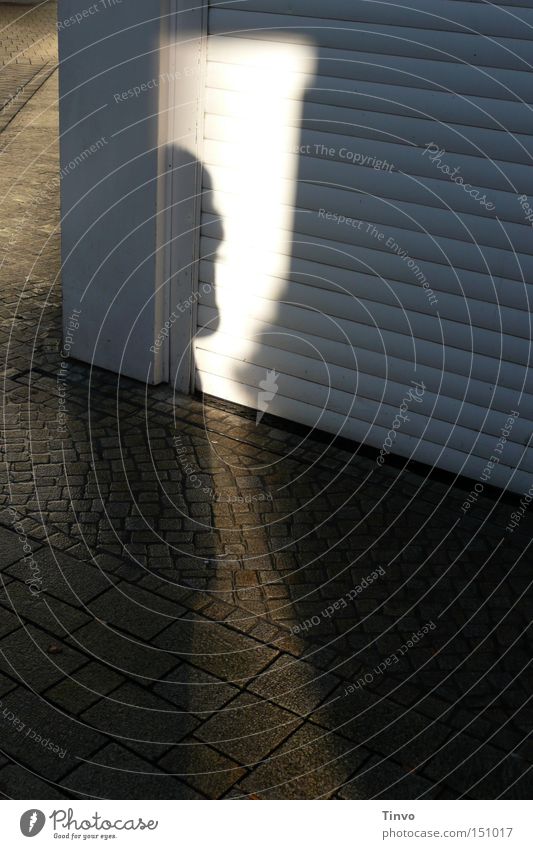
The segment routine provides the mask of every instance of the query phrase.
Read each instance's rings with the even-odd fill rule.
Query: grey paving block
[[[348,800],[365,800],[381,798],[395,800],[405,800],[422,798],[429,799],[436,797],[438,790],[436,786],[425,778],[406,771],[389,759],[379,759],[375,757],[364,765],[359,774],[353,777],[338,790],[338,798]]]
[[[532,772],[530,764],[526,764],[519,778],[514,778],[512,782],[507,785],[506,789],[498,793],[498,798],[513,800],[530,800],[531,796],[531,774]],[[488,789],[480,785],[479,793],[486,793]],[[476,798],[488,798],[488,794],[484,796],[476,796]]]
[[[154,644],[166,649],[178,652],[182,658],[223,680],[233,683],[243,683],[259,672],[272,660],[276,657],[277,652],[246,636],[235,632],[223,624],[198,620],[190,622],[175,623],[168,628],[154,639]]]
[[[18,561],[22,562],[23,566],[26,570],[26,577],[30,576],[28,561],[24,562],[24,557],[29,557],[30,553],[35,553],[41,544],[26,536],[22,536],[11,528],[0,527],[0,567],[3,572],[12,564]],[[28,551],[24,546],[30,547],[31,551]]]
[[[423,774],[436,782],[443,782],[455,790],[458,796],[464,794],[466,798],[485,799],[494,799],[506,792],[512,783],[521,779],[526,769],[526,763],[520,758],[506,757],[505,753],[488,743],[481,743],[462,733],[452,738],[441,750],[436,752],[423,769]]]
[[[15,681],[4,674],[0,673],[0,699],[9,692],[17,687],[17,685]]]
[[[130,748],[135,749],[140,746],[143,752],[150,750],[150,759],[155,761],[172,745],[179,742],[199,725],[199,721],[187,712],[174,708],[157,696],[134,684],[127,683],[117,689],[84,712],[80,717],[104,733],[116,736],[118,741],[126,743]]]
[[[33,556],[42,574],[43,586],[46,593],[73,605],[87,604],[90,600],[109,589],[118,580],[114,576],[97,567],[90,562],[85,562],[58,551],[52,551],[48,548],[42,548]],[[8,574],[25,581],[27,570],[24,564],[18,563],[8,568]]]
[[[201,742],[190,738],[191,748],[175,747],[159,761],[159,766],[176,777],[182,778],[209,799],[220,799],[242,778],[245,772],[239,765],[226,756]],[[196,742],[196,746],[191,745]]]
[[[187,663],[182,663],[154,685],[154,692],[181,710],[186,710],[204,718],[206,714],[219,710],[240,692],[238,688],[218,679],[211,675]]]
[[[350,686],[342,684],[331,696],[324,705],[313,714],[314,721],[357,743],[361,743],[384,754],[394,756],[398,761],[406,760],[414,768],[431,748],[443,742],[450,733],[450,729],[439,722],[432,724],[429,720],[408,707],[400,706],[388,699],[373,695],[363,689],[352,692],[346,689]]]
[[[189,609],[186,604],[186,599],[190,595],[190,591],[177,586],[172,583],[158,583],[154,578],[154,589],[150,587],[149,582],[150,576],[145,576],[145,578],[137,584],[130,584],[122,581],[118,588],[127,593],[129,597],[139,605],[147,609],[156,611],[164,625],[171,624],[174,619],[188,614]]]
[[[39,775],[35,775],[30,769],[16,764],[9,764],[0,770],[0,793],[7,799],[44,799],[57,800],[69,798],[68,794],[63,793],[60,787],[41,779]]]
[[[11,610],[0,604],[0,639],[21,627],[21,623],[19,617]],[[7,601],[7,595],[3,597]]]
[[[207,742],[214,748],[232,758],[241,765],[252,766],[265,757],[300,725],[301,721],[291,713],[251,695],[243,694],[198,728],[194,735]]]
[[[512,754],[505,754],[500,752],[498,757],[493,753],[487,754],[482,751],[480,758],[473,763],[466,764],[457,771],[453,780],[459,780],[466,787],[465,798],[480,800],[504,798],[516,800],[530,798],[531,794],[531,768],[529,763],[525,760]]]
[[[118,629],[126,632],[143,640],[149,640],[170,625],[185,609],[180,606],[175,606],[174,615],[159,612],[158,606],[165,607],[165,601],[152,594],[141,591],[134,586],[130,587],[121,582],[120,586],[112,589],[97,598],[90,603],[90,609],[93,616],[108,622]]]
[[[77,715],[125,682],[125,678],[117,674],[102,664],[91,662],[45,692],[46,698],[62,709],[72,714]]]
[[[273,799],[307,799],[330,798],[335,792],[338,786],[359,769],[371,756],[371,752],[363,747],[354,748],[350,742],[311,723],[307,723],[299,729],[263,763],[258,766],[246,779],[239,784],[239,792],[257,794],[260,798]]]
[[[40,693],[87,662],[87,657],[60,640],[33,626],[27,626],[11,633],[3,639],[1,645],[3,656],[0,660],[0,667],[13,677],[20,680]]]
[[[105,737],[80,723],[67,717],[33,694],[21,687],[2,698],[1,719],[4,750],[12,759],[29,767],[40,776],[56,782],[78,764],[78,758],[87,756],[102,747],[106,741]],[[4,710],[9,718],[14,715],[14,719],[5,719]]]
[[[89,658],[97,662],[101,661],[107,664],[118,674],[148,683],[155,682],[176,665],[177,658],[171,654],[151,644],[141,643],[134,638],[114,632],[111,628],[99,622],[92,622],[79,630],[68,639],[69,644],[83,650]]]
[[[74,631],[90,619],[87,613],[71,604],[66,604],[44,591],[34,596],[28,586],[18,581],[14,581],[6,588],[6,600],[0,599],[0,606],[8,610],[12,609],[23,624],[27,622],[37,625],[53,634],[61,637]]]
[[[286,708],[302,715],[312,714],[314,710],[322,701],[328,697],[339,683],[337,678],[312,667],[310,664],[287,655],[282,655],[248,686],[249,690]]]
[[[65,781],[65,787],[82,798],[93,797],[104,799],[173,799],[177,800],[202,799],[202,795],[189,786],[164,772],[118,744],[110,744],[87,763],[82,763]]]

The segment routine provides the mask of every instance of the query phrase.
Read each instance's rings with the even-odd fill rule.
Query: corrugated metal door
[[[210,5],[201,158],[204,165],[197,334],[194,343],[197,389],[252,407],[378,447],[384,461],[389,451],[518,491],[530,484],[533,458],[527,447],[533,428],[530,295],[533,266],[533,86],[533,11],[527,2],[491,4],[453,0],[410,0],[409,4],[360,0],[238,0]]]

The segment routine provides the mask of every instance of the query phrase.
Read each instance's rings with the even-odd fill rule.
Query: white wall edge
[[[200,0],[192,9],[188,0],[170,0],[173,11],[175,48],[174,55],[175,86],[169,88],[175,93],[172,114],[172,210],[170,228],[172,241],[170,255],[171,278],[169,315],[177,311],[177,319],[172,325],[170,335],[170,381],[177,391],[188,393],[194,390],[194,365],[192,351],[192,342],[196,324],[201,206],[204,88],[207,34],[207,0]]]

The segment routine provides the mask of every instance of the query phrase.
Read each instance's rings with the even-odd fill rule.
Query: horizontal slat
[[[282,269],[276,276],[289,276],[298,280],[312,279],[316,275],[336,282],[349,288],[354,275],[364,283],[365,274],[373,280],[375,286],[379,285],[379,278],[394,285],[396,281],[414,285],[413,273],[404,262],[390,252],[362,249],[358,249],[356,258],[344,252],[341,257],[335,256],[334,261],[342,260],[343,266],[328,263],[329,256],[325,250],[320,250],[316,244],[312,245],[294,242],[290,264],[284,257],[276,255],[263,255],[269,269]],[[421,261],[418,265],[437,293],[445,292],[454,293],[463,298],[472,298],[492,304],[498,311],[498,304],[530,312],[533,299],[530,285],[510,283],[506,280],[472,272],[459,277],[453,268],[435,263]],[[207,257],[215,256],[221,262],[227,257],[227,246],[224,241],[210,239],[204,235],[202,242],[202,256]]]
[[[302,116],[299,109],[295,109],[295,124],[311,130],[326,131],[330,129],[357,138],[364,138],[423,146],[433,141],[450,153],[491,159],[505,171],[507,163],[519,163],[528,166],[524,171],[529,171],[533,162],[533,135],[512,134],[503,129],[491,129],[454,123],[450,121],[445,124],[420,115],[414,116],[391,115],[386,113],[387,104],[383,102],[381,112],[362,109],[345,108],[324,103],[306,102]],[[206,109],[208,113],[226,116],[239,116],[242,112],[242,98],[239,92],[208,88],[206,92]]]
[[[264,259],[270,243],[280,259],[265,268],[278,276],[280,267],[284,277],[291,257],[302,256],[334,267],[351,268],[364,273],[377,274],[430,288],[438,295],[439,289],[434,277],[429,276],[425,264],[432,256],[451,266],[454,292],[471,294],[468,285],[469,276],[459,267],[479,256],[478,273],[485,271],[489,277],[486,297],[480,299],[492,303],[496,301],[492,280],[503,275],[502,262],[513,261],[513,254],[487,247],[441,237],[432,233],[422,234],[380,222],[390,216],[383,214],[376,218],[377,224],[366,220],[356,227],[326,219],[326,212],[295,210],[280,206],[280,215],[287,210],[293,213],[287,220],[294,226],[290,231],[274,227],[254,233],[244,226],[237,210],[228,210],[223,201],[223,196],[217,196],[212,204],[205,203],[205,208],[216,208],[216,214],[207,214],[205,235],[216,238],[224,237],[224,255],[244,237],[255,244]],[[515,301],[528,315],[533,295],[531,284],[509,279],[507,286],[517,288]],[[520,255],[512,276],[523,274],[528,278],[533,258]],[[424,235],[427,241],[426,249],[422,251],[420,235]],[[520,319],[522,328],[530,326],[523,322],[527,316],[521,315]],[[410,273],[402,275],[399,270],[403,265]],[[523,329],[519,335],[529,334],[529,329]],[[421,221],[422,209],[416,218]]]
[[[362,81],[356,82],[334,77],[317,77],[309,79],[307,73],[301,73],[300,86],[305,92],[305,103],[324,103],[331,106],[356,108],[412,117],[431,118],[435,120],[502,130],[514,133],[531,134],[531,112],[528,106],[518,103],[474,96],[460,96],[446,92],[433,92],[400,85],[392,86]],[[209,62],[207,69],[207,85],[216,89],[245,91],[248,84],[252,93],[255,84],[243,74],[242,66],[213,62]]]
[[[407,374],[414,369],[414,357],[408,360],[400,359],[383,350],[371,351],[359,345],[353,348],[344,343],[329,340],[301,331],[296,334],[287,332],[285,328],[273,323],[260,322],[247,317],[244,327],[232,335],[218,330],[214,336],[214,330],[218,325],[218,312],[212,308],[202,307],[199,312],[199,327],[194,344],[214,350],[213,345],[220,345],[223,352],[228,345],[237,348],[243,342],[252,346],[263,340],[290,354],[301,354],[323,360],[327,363],[368,375],[372,375],[379,381],[391,380],[404,385]],[[429,386],[439,387],[439,392],[443,395],[460,401],[464,399],[476,406],[497,411],[506,415],[514,409],[533,412],[533,395],[510,389],[504,386],[491,384],[469,376],[458,375],[448,370],[427,365],[419,359],[416,363],[417,377]],[[533,374],[528,384],[533,392]],[[388,339],[387,333],[382,343]],[[204,329],[203,320],[207,325]]]
[[[474,352],[504,360],[518,367],[532,358],[529,341],[442,319],[375,302],[367,302],[309,287],[305,301],[297,300],[287,303],[283,300],[273,301],[258,297],[247,291],[245,297],[235,288],[218,286],[212,291],[202,295],[201,302],[217,308],[231,317],[241,305],[245,305],[246,315],[262,321],[275,321],[291,329],[308,329],[320,336],[338,341],[347,341],[355,347],[358,343],[358,333],[361,326],[373,327],[376,333],[382,333],[386,331],[404,334],[415,340],[424,340],[461,350],[466,359]],[[247,320],[243,315],[242,324]],[[290,284],[295,289],[298,284]]]
[[[334,409],[327,399],[330,389],[356,397],[354,413],[359,401],[371,400],[384,404],[391,411],[397,410],[401,404],[411,381],[420,381],[418,370],[405,368],[401,381],[396,383],[392,378],[381,379],[354,366],[356,362],[350,368],[342,367],[316,356],[316,352],[303,346],[300,353],[288,352],[278,346],[278,339],[282,338],[281,334],[255,340],[252,344],[248,341],[217,332],[198,336],[195,343],[195,358],[198,369],[210,372],[215,358],[220,356],[228,367],[227,374],[238,374],[241,364],[255,365],[264,371],[273,370],[309,382],[321,388],[317,394],[323,393],[328,408]],[[427,384],[424,394],[424,408],[416,402],[410,404],[409,416],[412,421],[413,434],[419,433],[418,415],[422,410],[434,420],[492,435],[497,442],[510,410],[504,413],[471,404],[466,399],[455,399],[445,395],[438,379],[435,385]],[[519,417],[514,424],[510,439],[519,446],[525,445],[532,431],[533,422]],[[323,356],[323,351],[319,349],[318,354]],[[280,392],[284,388],[280,382]]]
[[[425,231],[436,237],[444,237],[476,246],[484,256],[484,245],[510,251],[521,251],[525,255],[533,254],[533,241],[531,229],[528,225],[514,225],[507,222],[487,222],[481,218],[449,210],[439,210],[422,204],[408,203],[392,198],[373,196],[302,182],[297,187],[296,207],[279,205],[280,216],[287,222],[292,222],[295,232],[308,236],[315,235],[325,239],[329,236],[350,246],[357,241],[351,232],[355,229],[371,232],[373,242],[380,237],[374,233],[374,227],[386,235],[390,227],[419,233]],[[242,214],[242,200],[237,194],[233,195],[221,190],[221,186],[231,188],[232,171],[226,172],[224,181],[219,179],[218,169],[211,167],[211,173],[216,179],[217,192],[205,190],[202,208],[227,223]]]
[[[322,48],[316,55],[314,73],[317,78],[326,77],[365,81],[393,86],[397,85],[436,91],[448,91],[458,95],[468,95],[529,103],[533,102],[533,92],[531,86],[530,71],[522,71],[482,67],[478,64],[466,66],[455,62],[418,59],[402,56],[386,55],[329,48]],[[253,66],[262,62],[262,58],[257,49],[257,41],[227,36],[211,38],[208,42],[208,61]],[[286,48],[286,44],[272,44],[272,63]]]
[[[351,418],[347,420],[342,416],[327,410],[323,411],[298,399],[287,399],[279,393],[269,405],[269,413],[312,427],[317,426],[321,429],[380,448],[388,434],[388,428],[375,425],[370,429],[367,423]],[[414,459],[431,467],[438,467],[457,474],[463,474],[479,480],[487,462],[473,454],[465,454],[452,447],[443,447],[428,441],[422,441],[400,431],[394,445],[395,453],[407,458]],[[229,379],[198,372],[198,385],[205,393],[226,398],[253,408],[257,406],[257,388]],[[501,463],[492,470],[491,483],[521,494],[530,487],[531,474]]]
[[[338,270],[334,277],[320,275],[318,267],[314,267],[314,276],[290,274],[285,279],[266,274],[257,275],[249,281],[250,290],[253,294],[266,299],[304,302],[317,308],[322,308],[312,295],[317,288],[322,300],[337,297],[355,299],[372,311],[372,303],[376,302],[391,308],[436,315],[419,283],[415,281],[410,285],[397,282],[390,283],[370,274],[352,273],[343,274]],[[438,313],[441,318],[478,327],[510,333],[530,341],[533,321],[530,314],[492,304],[439,292],[438,303]],[[210,285],[239,286],[240,280],[231,264],[220,260],[215,263],[204,261],[200,263],[200,279]]]
[[[301,378],[295,378],[283,371],[282,363],[276,371],[280,375],[278,379],[279,393],[288,399],[292,398],[351,419],[356,418],[372,429],[376,427],[390,430],[399,407],[368,399],[354,396],[353,392],[346,392],[321,386]],[[416,438],[423,433],[423,439],[441,446],[447,443],[456,450],[467,454],[472,452],[486,461],[491,457],[498,442],[498,438],[475,430],[441,421],[433,416],[432,405],[424,395],[421,406],[415,403],[409,408],[408,421],[403,422],[401,432]],[[260,384],[265,378],[265,368],[216,355],[201,349],[196,352],[198,372],[226,378],[255,387],[260,391]],[[531,472],[533,468],[533,448],[524,453],[524,447],[508,439],[504,458],[509,465],[517,465],[521,461],[522,470]],[[500,416],[501,428],[506,423]]]
[[[301,43],[303,37],[312,45],[365,52],[410,56],[414,58],[439,59],[512,69],[527,70],[533,61],[533,45],[528,41],[511,38],[488,39],[475,35],[449,32],[444,40],[441,32],[428,29],[423,30],[400,26],[391,26],[387,23],[373,24],[342,22],[327,18],[311,18],[294,15],[288,16],[257,12],[235,11],[212,8],[209,17],[209,33],[213,35],[228,34],[262,39]]]
[[[297,161],[304,159],[318,159],[323,170],[323,163],[337,162],[347,167],[338,174],[352,175],[352,181],[344,180],[344,184],[357,188],[360,177],[372,172],[368,166],[355,164],[347,158],[348,153],[366,157],[367,162],[373,158],[393,165],[393,170],[389,173],[396,178],[402,177],[402,173],[431,179],[429,186],[434,190],[448,186],[453,190],[446,195],[446,201],[457,199],[459,205],[465,205],[465,200],[470,201],[467,211],[490,218],[496,215],[471,197],[431,160],[425,145],[403,144],[387,141],[354,140],[352,136],[339,132],[339,128],[332,128],[326,132],[307,129],[303,127],[299,133],[299,152],[286,151],[288,157],[295,156]],[[498,216],[510,221],[524,222],[524,214],[516,198],[517,193],[533,196],[533,161],[528,165],[516,165],[509,163],[501,163],[477,156],[461,156],[445,151],[442,155],[441,164],[458,169],[457,173],[465,182],[487,194],[487,201],[491,201],[497,206]],[[208,139],[238,146],[247,125],[246,116],[238,117],[206,114],[205,134]],[[272,138],[272,148],[279,147],[284,140]],[[228,165],[229,157],[222,160]],[[383,172],[376,167],[378,174]],[[488,197],[489,189],[493,194]],[[405,126],[407,133],[408,121]]]
[[[482,0],[483,6],[457,0],[451,6],[449,0],[409,0],[408,4],[403,0],[387,0],[386,4],[378,2],[372,3],[367,0],[334,0],[326,5],[329,19],[375,23],[381,23],[385,18],[389,25],[427,29],[462,32],[469,28],[478,33],[500,37],[522,38],[527,36],[528,27],[533,26],[533,9],[523,8],[517,17],[507,14],[494,3]],[[291,0],[290,4],[285,0],[238,0],[223,3],[223,8],[239,11],[260,12],[322,18],[324,14],[324,0]],[[532,0],[525,0],[521,3],[515,5],[527,7]]]
[[[349,137],[323,133],[308,133],[304,131],[301,136],[302,152],[297,155],[282,153],[288,172],[296,175],[299,181],[296,205],[317,210],[322,208],[371,221],[390,220],[377,218],[365,209],[379,204],[379,215],[394,215],[394,209],[378,201],[388,199],[404,202],[399,208],[407,213],[400,216],[397,223],[409,229],[417,229],[416,215],[421,206],[432,208],[422,215],[426,226],[431,226],[434,233],[470,241],[473,237],[479,243],[533,254],[533,242],[531,227],[517,198],[518,188],[511,192],[512,186],[507,180],[505,192],[482,184],[491,182],[490,177],[494,170],[491,163],[476,159],[474,163],[459,157],[445,155],[443,161],[450,168],[459,167],[459,173],[471,189],[479,193],[476,199],[442,173],[420,149],[377,142],[361,141],[356,144]],[[216,186],[230,192],[232,182],[237,192],[240,184],[235,178],[235,170],[242,170],[243,156],[240,128],[245,129],[245,122],[207,115],[206,127],[205,166],[222,166],[229,170],[225,179],[222,172]],[[519,183],[521,195],[526,195],[533,206],[533,167],[529,167],[526,184]],[[385,167],[373,168],[346,160],[346,150],[365,158],[366,162],[381,162]],[[494,208],[488,209],[479,202],[480,197]],[[304,181],[314,181],[315,186],[305,186]],[[460,220],[450,213],[450,209],[460,214]],[[303,193],[307,192],[308,203],[304,200]],[[495,172],[503,184],[502,174]],[[505,222],[505,231],[499,222]],[[328,152],[320,156],[322,149]],[[409,216],[416,219],[410,223]]]
[[[445,348],[440,344],[424,340],[414,340],[406,335],[389,331],[381,332],[370,326],[361,325],[358,329],[355,347],[356,351],[366,350],[381,355],[384,351],[387,357],[393,357],[408,362],[416,361],[417,365],[426,365],[439,371],[445,368],[448,373],[469,379],[473,378],[486,383],[492,388],[501,385],[514,392],[526,391],[528,395],[533,394],[533,370],[524,366],[519,367],[475,352],[466,356],[464,351],[449,347]],[[319,336],[323,328],[319,322],[300,323],[295,327],[283,325],[285,314],[277,314],[269,320],[285,330],[296,331],[297,336]],[[198,322],[201,327],[216,328],[218,324],[218,310],[200,305],[198,312]],[[253,332],[248,328],[270,323],[264,320],[256,319],[252,316],[247,316],[239,332],[245,334]],[[337,344],[345,344],[345,337],[340,334]]]
[[[382,224],[378,224],[377,230],[384,236],[380,238],[366,228],[344,228],[347,232],[333,221],[314,220],[313,214],[296,213],[293,231],[276,232],[276,240],[280,246],[279,251],[289,256],[294,254],[297,242],[306,242],[306,250],[314,255],[309,257],[328,264],[352,268],[358,260],[366,262],[361,251],[368,249],[391,254],[391,238],[414,262],[425,261],[439,261],[443,264],[450,264],[461,279],[463,271],[470,270],[495,276],[506,277],[519,283],[522,279],[533,280],[533,257],[486,246],[477,245]],[[238,239],[239,220],[231,221],[227,217],[225,221],[226,236],[230,229]],[[205,234],[218,237],[221,224],[212,221],[215,231]],[[305,220],[305,233],[299,230],[298,225],[301,215]],[[397,264],[403,261],[396,255]],[[260,242],[260,235],[256,234],[257,241]],[[241,235],[243,230],[241,221]]]

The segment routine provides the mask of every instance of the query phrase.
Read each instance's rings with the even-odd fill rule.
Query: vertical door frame
[[[167,0],[170,8],[171,38],[175,45],[175,50],[169,50],[171,81],[169,88],[171,102],[168,106],[169,124],[169,146],[167,167],[169,171],[167,210],[168,256],[166,264],[169,296],[168,314],[170,322],[168,352],[168,365],[169,379],[175,390],[187,394],[195,390],[195,376],[193,342],[197,321],[198,278],[200,245],[203,127],[207,33],[208,0]]]

